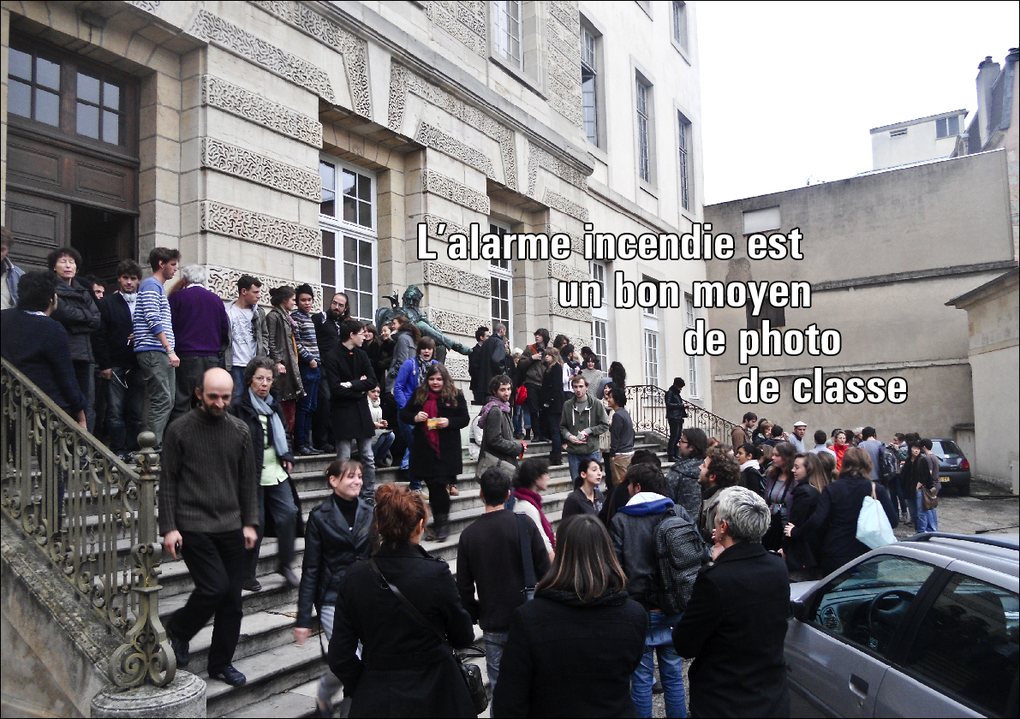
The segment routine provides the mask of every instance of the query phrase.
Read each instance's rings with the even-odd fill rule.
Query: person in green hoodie
[[[583,375],[579,374],[570,379],[573,395],[564,403],[560,423],[560,433],[566,445],[570,472],[575,488],[580,486],[579,479],[580,468],[590,459],[601,461],[598,436],[609,430],[608,416],[603,403],[588,395],[588,383]]]

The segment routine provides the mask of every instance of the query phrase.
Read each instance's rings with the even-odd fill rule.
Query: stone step
[[[234,662],[293,642],[293,632],[297,610],[297,603],[281,605],[272,609],[245,615],[242,621],[240,638],[234,656]],[[186,669],[192,673],[203,674],[207,671],[208,654],[211,642],[212,624],[202,629],[190,642],[191,661]]]

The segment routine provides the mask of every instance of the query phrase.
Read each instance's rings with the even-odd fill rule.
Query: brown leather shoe
[[[459,492],[458,488],[454,485],[447,485],[447,489],[450,496],[459,496]]]

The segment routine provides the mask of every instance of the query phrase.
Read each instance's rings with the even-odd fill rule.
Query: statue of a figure
[[[396,293],[382,298],[390,301],[391,307],[378,307],[375,317],[375,323],[377,327],[389,322],[393,317],[399,314],[404,314],[419,328],[423,335],[428,336],[435,340],[438,346],[451,349],[463,355],[468,355],[470,350],[462,344],[447,337],[435,327],[431,323],[421,310],[420,303],[423,297],[423,291],[416,285],[411,285],[404,291],[402,307],[398,302],[398,297]]]

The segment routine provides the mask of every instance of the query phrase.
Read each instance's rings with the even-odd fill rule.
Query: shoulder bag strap
[[[525,585],[525,589],[533,589],[536,585],[536,577],[533,557],[530,550],[530,543],[524,522],[531,522],[532,520],[525,515],[521,514],[517,514],[518,530],[524,575]]]
[[[418,622],[437,636],[443,644],[452,651],[452,647],[446,639],[445,633],[441,632],[437,627],[422,615],[406,597],[402,594],[398,588],[388,581],[381,571],[376,562],[375,558],[371,558],[369,562],[371,568],[383,581],[397,598]]]

